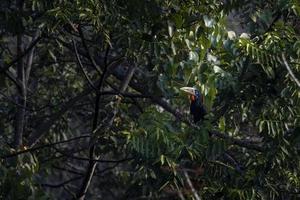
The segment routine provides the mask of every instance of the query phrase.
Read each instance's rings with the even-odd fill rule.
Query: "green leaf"
[[[215,23],[214,19],[213,19],[206,15],[204,15],[203,18],[204,22],[206,27],[212,28],[213,27]]]
[[[219,128],[221,132],[225,132],[225,126],[226,128],[225,122],[225,118],[226,117],[222,116],[219,121]]]
[[[190,51],[189,54],[189,60],[191,60],[197,62],[198,62],[199,58],[197,53],[194,51]]]

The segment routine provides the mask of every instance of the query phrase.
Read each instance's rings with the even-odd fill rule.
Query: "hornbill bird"
[[[193,87],[183,87],[179,89],[189,94],[190,100],[191,101],[190,108],[190,112],[192,116],[193,114],[194,123],[198,122],[199,121],[204,119],[204,117],[207,113],[203,103],[203,96],[200,92],[200,91]]]

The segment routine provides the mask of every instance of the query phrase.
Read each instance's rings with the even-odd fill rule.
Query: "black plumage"
[[[203,103],[203,97],[201,93],[197,90],[195,88],[195,94],[191,96],[190,112],[193,117],[194,123],[198,123],[197,122],[204,119],[204,117],[207,113]]]
[[[197,121],[203,120],[206,113],[206,111],[203,105],[199,105],[194,101],[192,101],[190,107],[190,112],[193,116],[194,123],[199,122]]]

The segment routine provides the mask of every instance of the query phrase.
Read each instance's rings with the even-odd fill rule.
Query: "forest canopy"
[[[298,0],[249,1],[227,0],[53,0],[1,0],[0,13],[0,199],[182,199],[281,199],[300,199],[300,4]],[[197,120],[190,114],[190,105],[197,97],[201,97],[201,108],[204,114]],[[199,96],[187,96],[182,87],[191,87]]]

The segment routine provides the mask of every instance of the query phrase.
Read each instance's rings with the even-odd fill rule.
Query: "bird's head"
[[[188,94],[191,101],[190,104],[190,113],[193,115],[194,123],[196,123],[199,121],[204,119],[204,117],[207,113],[203,100],[203,96],[200,92],[199,90],[198,90],[194,87],[183,87],[179,89],[181,90]]]
[[[200,100],[201,103],[203,103],[203,97],[199,91],[200,90],[195,89],[197,88],[191,87],[183,87],[179,89],[187,93],[188,93],[191,101],[195,101]]]

